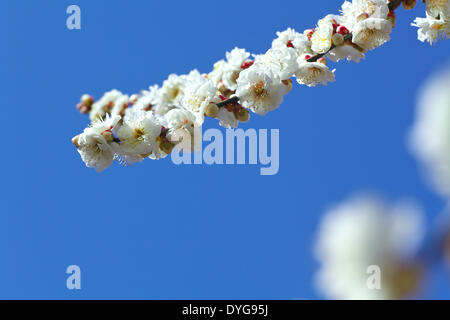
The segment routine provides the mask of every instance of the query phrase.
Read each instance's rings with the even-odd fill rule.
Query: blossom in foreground
[[[424,165],[425,172],[428,179],[432,184],[436,190],[447,197],[450,197],[450,89],[450,66],[446,66],[448,67],[430,79],[424,86],[419,97],[416,115],[416,119],[410,135],[410,145],[413,152],[421,161]]]
[[[182,108],[188,111],[194,115],[196,119],[197,126],[201,126],[203,123],[206,109],[210,103],[216,104],[219,100],[217,96],[217,89],[212,81],[204,77],[200,77],[188,84],[185,89],[185,92],[180,104]]]
[[[391,206],[374,197],[356,197],[331,209],[323,219],[320,225],[315,251],[321,266],[316,276],[317,289],[329,299],[397,299],[404,298],[414,293],[417,288],[421,278],[421,267],[415,259],[423,234],[422,217],[420,211],[414,206],[410,204],[399,204]],[[380,270],[379,286],[371,282],[371,277],[373,270]]]
[[[202,138],[201,136],[201,132],[196,124],[196,120],[195,116],[187,110],[179,109],[173,109],[166,114],[165,117],[169,131],[168,135],[171,142],[174,143],[179,150],[185,152],[190,152],[198,150]]]
[[[331,49],[332,43],[332,38],[334,29],[332,20],[329,18],[326,18],[319,20],[318,25],[316,29],[311,38],[312,43],[311,48],[314,52],[322,54],[327,52]]]
[[[114,142],[114,138],[112,131],[115,127],[120,119],[119,115],[110,117],[108,115],[105,120],[97,120],[93,122],[92,126],[85,129],[83,133],[73,139],[73,143],[77,146],[78,151],[82,159],[85,163],[87,167],[94,168],[97,172],[101,172],[110,166],[114,160],[115,150],[118,145]]]
[[[369,18],[356,24],[353,30],[353,42],[358,45],[364,49],[368,50],[372,50],[376,48],[389,41],[392,30],[392,26],[391,22],[385,19],[373,18]]]
[[[364,53],[359,49],[352,45],[343,45],[335,48],[328,53],[327,56],[329,59],[335,62],[342,60],[355,61],[353,62],[359,63],[361,59],[364,59],[365,57]]]
[[[298,83],[311,87],[317,86],[319,84],[326,85],[330,82],[334,82],[335,80],[334,71],[329,70],[326,64],[319,62],[308,62],[307,60],[309,56],[307,55],[299,58],[299,68],[295,74]]]
[[[243,105],[250,109],[257,114],[264,115],[268,112],[276,109],[279,107],[283,100],[285,92],[285,87],[279,78],[275,77],[271,71],[257,66],[252,66],[252,67],[242,72],[241,73],[237,81],[238,87],[236,93]]]
[[[356,0],[351,3],[345,2],[342,7],[344,25],[353,33],[352,42],[367,50],[372,50],[380,46],[389,40],[392,29],[392,24],[388,19],[389,9],[386,0]]]
[[[238,79],[240,72],[246,68],[245,64],[248,60],[251,54],[244,49],[235,47],[231,52],[226,52],[226,60],[221,60],[215,64],[213,72],[209,76],[214,82],[217,87],[221,82],[227,90],[236,90],[237,85],[236,80]]]
[[[140,110],[136,110],[131,112],[124,117],[122,124],[117,131],[117,137],[120,142],[118,153],[121,157],[121,159],[130,164],[137,162],[149,156],[157,146],[157,139],[161,132],[162,127],[157,118],[153,114]]]
[[[255,56],[254,66],[259,67],[263,69],[270,70],[274,76],[282,80],[290,79],[297,70],[298,66],[297,60],[298,56],[296,50],[290,47],[284,46],[270,49],[264,54]]]

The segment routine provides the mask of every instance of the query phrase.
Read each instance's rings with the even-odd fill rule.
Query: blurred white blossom
[[[424,166],[426,176],[438,192],[450,198],[450,64],[448,66],[428,80],[422,88],[419,96],[415,122],[410,135],[410,145],[413,152],[417,156]]]
[[[320,225],[315,250],[316,255],[321,265],[316,277],[317,287],[322,294],[331,299],[398,299],[413,293],[420,278],[420,268],[413,260],[422,239],[423,231],[423,223],[420,210],[412,204],[406,203],[397,204],[392,206],[373,196],[356,197],[333,208],[327,212]],[[371,275],[367,273],[369,266],[377,266],[380,270],[381,285],[379,289],[370,288],[366,283]]]

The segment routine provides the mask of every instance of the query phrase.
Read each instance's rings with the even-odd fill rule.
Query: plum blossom
[[[280,48],[289,47],[295,49],[297,55],[301,55],[307,52],[310,52],[311,48],[311,43],[305,35],[297,32],[294,29],[288,28],[282,32],[277,32],[277,38],[273,40],[272,44],[272,48]]]
[[[172,109],[165,115],[165,119],[167,123],[168,133],[169,140],[182,152],[190,152],[198,150],[202,140],[201,132],[199,128],[196,123],[196,119],[194,115],[190,112],[186,110],[180,109]]]
[[[296,53],[295,49],[285,46],[283,47],[279,47],[273,48],[269,50],[264,54],[255,56],[255,66],[260,66],[260,67],[271,71],[274,75],[283,80],[291,78],[298,68],[297,60],[298,56]]]
[[[236,93],[243,105],[250,109],[257,114],[264,115],[268,112],[277,109],[283,101],[285,90],[284,86],[279,78],[274,75],[270,70],[261,67],[261,66],[256,65],[242,71],[237,81],[237,88]]]
[[[423,42],[427,42],[433,44],[440,39],[445,39],[450,37],[450,26],[448,21],[441,19],[437,19],[427,14],[425,18],[416,18],[412,26],[418,27],[418,39]]]
[[[317,86],[319,84],[326,85],[330,82],[334,82],[335,80],[334,70],[332,71],[324,64],[320,62],[308,62],[306,58],[310,57],[306,55],[299,58],[299,68],[295,75],[299,84],[305,85],[311,87]]]
[[[117,136],[120,142],[118,152],[122,159],[128,163],[131,164],[141,160],[149,156],[155,148],[156,144],[156,138],[160,135],[162,127],[158,120],[158,118],[150,112],[136,109],[125,116],[123,120],[123,124],[117,129]]]
[[[311,49],[315,52],[320,54],[328,52],[331,48],[332,44],[333,29],[334,31],[332,19],[327,18],[319,20],[318,25],[313,34],[311,38],[312,46],[311,44]]]
[[[78,152],[88,168],[94,168],[97,172],[101,172],[110,166],[114,159],[115,152],[117,145],[114,141],[114,137],[112,131],[116,126],[120,120],[120,116],[110,116],[108,114],[104,120],[100,119],[94,121],[91,126],[85,129],[83,133],[73,139],[73,143],[77,146]]]

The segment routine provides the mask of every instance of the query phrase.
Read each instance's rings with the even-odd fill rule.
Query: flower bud
[[[343,35],[339,33],[335,33],[332,38],[332,42],[334,46],[340,46],[344,44],[344,37]]]
[[[217,116],[220,110],[218,106],[216,104],[210,103],[205,109],[205,115],[212,118],[218,117]]]
[[[349,31],[344,25],[343,27],[342,25],[338,27],[336,31],[336,33],[341,34],[343,36],[347,35],[348,33],[349,35]]]
[[[254,63],[254,61],[252,60],[246,60],[246,61],[242,63],[241,68],[242,69],[247,69],[253,65]]]
[[[413,9],[416,6],[417,0],[403,0],[402,3],[404,9],[407,10]]]
[[[89,113],[94,102],[94,98],[92,96],[85,94],[81,97],[80,102],[76,107],[79,112],[83,114],[87,114]]]
[[[250,116],[249,112],[248,110],[244,108],[240,108],[240,110],[234,112],[235,115],[237,120],[239,120],[241,122],[247,122],[249,120]]]
[[[78,149],[79,147],[79,135],[75,136],[73,139],[72,137],[72,142]]]
[[[390,11],[387,17],[387,20],[391,22],[393,28],[394,26],[395,28],[396,20],[396,16],[394,11]]]
[[[94,101],[93,97],[87,94],[84,94],[81,98],[81,102],[87,105],[91,105]]]

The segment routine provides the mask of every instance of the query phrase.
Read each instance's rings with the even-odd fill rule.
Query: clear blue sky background
[[[409,13],[399,9],[398,24],[389,43],[371,53],[359,64],[339,63],[336,67],[337,82],[325,88],[295,87],[281,108],[265,117],[254,116],[244,128],[280,128],[280,172],[277,176],[262,177],[257,166],[175,166],[170,160],[150,161],[126,168],[116,164],[101,175],[85,167],[70,140],[88,125],[88,118],[77,113],[75,106],[82,93],[89,92],[96,97],[113,88],[132,93],[161,82],[171,73],[186,73],[195,67],[205,73],[234,46],[244,47],[255,54],[268,50],[276,31],[291,27],[301,30],[314,26],[317,20],[329,13],[338,13],[341,1],[193,1],[48,1],[5,0],[0,3],[0,30],[2,49],[0,53],[0,83],[3,115],[2,128],[0,243],[0,298],[112,299],[272,299],[321,298],[311,283],[317,265],[311,253],[315,232],[324,210],[360,190],[372,190],[382,193],[390,200],[406,197],[416,198],[426,211],[429,225],[446,205],[421,179],[417,163],[405,146],[406,133],[413,121],[416,91],[427,76],[444,65],[449,57],[450,42],[441,42],[433,48],[418,41],[415,28],[408,26],[414,17],[425,15],[423,6]],[[450,298],[449,279],[440,268],[435,268],[425,290],[425,297]],[[75,3],[82,8],[82,31],[66,30],[66,7]],[[82,291],[66,290],[66,267],[73,263],[82,268]],[[207,128],[217,125],[209,120]]]

